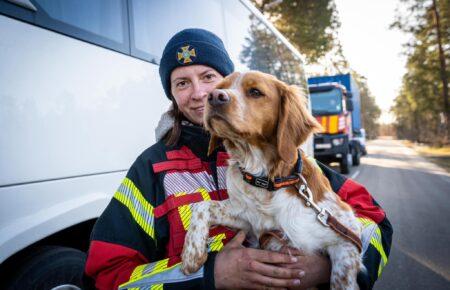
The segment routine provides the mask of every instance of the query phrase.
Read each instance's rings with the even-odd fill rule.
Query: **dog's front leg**
[[[232,212],[229,200],[219,201],[210,200],[197,203],[192,210],[192,215],[189,228],[185,238],[182,256],[182,266],[181,270],[186,274],[194,273],[204,264],[207,258],[207,242],[209,235],[209,228],[213,225],[222,225],[234,228],[248,229],[248,224],[235,216]]]

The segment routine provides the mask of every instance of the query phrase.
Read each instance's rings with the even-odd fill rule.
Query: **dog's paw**
[[[181,255],[182,260],[181,271],[186,275],[188,275],[197,272],[206,261],[208,255],[206,250],[200,250],[192,248],[185,248],[184,250],[183,248],[182,257]]]

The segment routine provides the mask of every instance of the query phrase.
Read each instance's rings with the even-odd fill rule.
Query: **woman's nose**
[[[193,84],[194,92],[193,90],[192,97],[193,99],[200,100],[206,97],[208,94],[207,90],[198,82],[194,81]]]

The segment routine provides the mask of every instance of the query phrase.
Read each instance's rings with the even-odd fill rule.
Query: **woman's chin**
[[[194,124],[202,126],[203,124],[203,113],[201,114],[195,114],[188,117],[187,118],[188,120]]]

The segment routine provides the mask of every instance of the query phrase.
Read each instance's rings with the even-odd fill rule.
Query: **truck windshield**
[[[312,111],[313,115],[322,115],[337,114],[341,113],[342,109],[342,94],[340,90],[336,88],[328,91],[316,92],[311,93]]]

